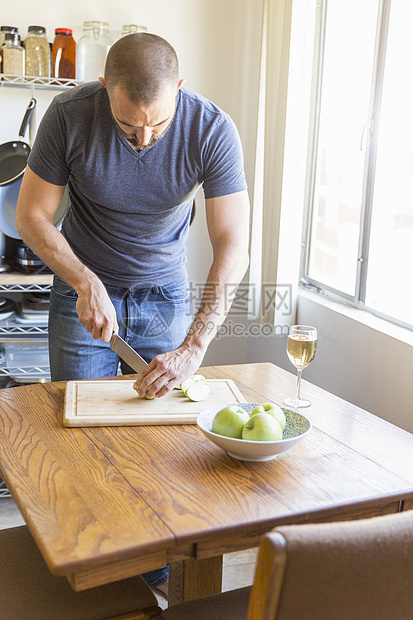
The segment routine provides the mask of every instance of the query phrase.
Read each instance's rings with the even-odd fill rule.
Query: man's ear
[[[178,92],[181,87],[184,83],[185,80],[184,79],[180,79],[178,83],[177,90],[176,92]]]
[[[106,85],[104,77],[100,76],[98,79],[105,88],[106,88]]]

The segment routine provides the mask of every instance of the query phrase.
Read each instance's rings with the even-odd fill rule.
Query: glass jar
[[[138,32],[147,32],[147,27],[139,25],[131,24],[129,25],[124,25],[122,28],[122,36]]]
[[[2,53],[1,49],[3,44],[4,44],[5,38],[6,33],[18,34],[18,29],[17,27],[7,26],[1,26],[0,29],[0,71],[4,73],[3,69],[2,68]]]
[[[107,54],[112,44],[112,41],[109,35],[109,26],[107,22],[92,21],[84,22],[83,29],[83,35],[78,41],[76,53],[76,79],[81,82],[86,82],[95,80],[104,75],[104,70]]]
[[[76,44],[73,38],[71,29],[63,28],[56,28],[52,51],[52,73],[54,78],[75,79],[76,75]]]
[[[5,40],[5,37],[6,33],[18,34],[18,29],[17,27],[7,26],[1,26],[0,29],[0,49],[3,44]]]
[[[25,67],[25,51],[21,44],[20,36],[9,32],[5,34],[5,40],[2,47],[2,70],[4,74],[10,75],[23,76]]]
[[[46,78],[50,78],[50,69],[51,65],[50,56],[50,48],[46,34],[46,29],[41,26],[28,26],[28,34],[25,40],[25,76],[36,76]]]

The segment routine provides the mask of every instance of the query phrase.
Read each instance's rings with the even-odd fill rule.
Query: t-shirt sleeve
[[[67,183],[69,176],[69,168],[66,158],[66,128],[63,116],[58,101],[54,99],[43,116],[38,129],[31,153],[28,160],[28,164],[32,171],[46,181],[55,185],[63,186]]]
[[[238,192],[245,190],[247,186],[245,177],[242,147],[239,135],[235,125],[231,118],[227,115],[222,115],[214,125],[208,141],[204,146],[205,161],[203,183],[205,198],[213,198]]]

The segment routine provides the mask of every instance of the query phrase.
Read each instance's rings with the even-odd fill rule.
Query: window
[[[413,20],[413,3],[409,0],[324,0],[320,5],[317,33],[318,41],[313,87],[312,134],[308,173],[307,202],[309,206],[308,227],[303,275],[305,280],[354,304],[408,327],[413,328],[413,297],[410,272],[413,260],[413,98],[413,83],[410,66],[413,58],[413,38],[410,31]]]

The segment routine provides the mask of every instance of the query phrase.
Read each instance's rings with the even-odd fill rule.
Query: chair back
[[[356,521],[287,526],[279,527],[263,537],[260,546],[255,577],[249,604],[248,620],[413,620],[413,510],[395,514]]]
[[[53,577],[27,527],[21,526],[0,530],[0,620],[98,620],[106,619],[119,620],[148,620],[159,615],[161,611],[156,598],[149,587],[140,576],[133,577],[78,592],[73,591],[66,577]]]

